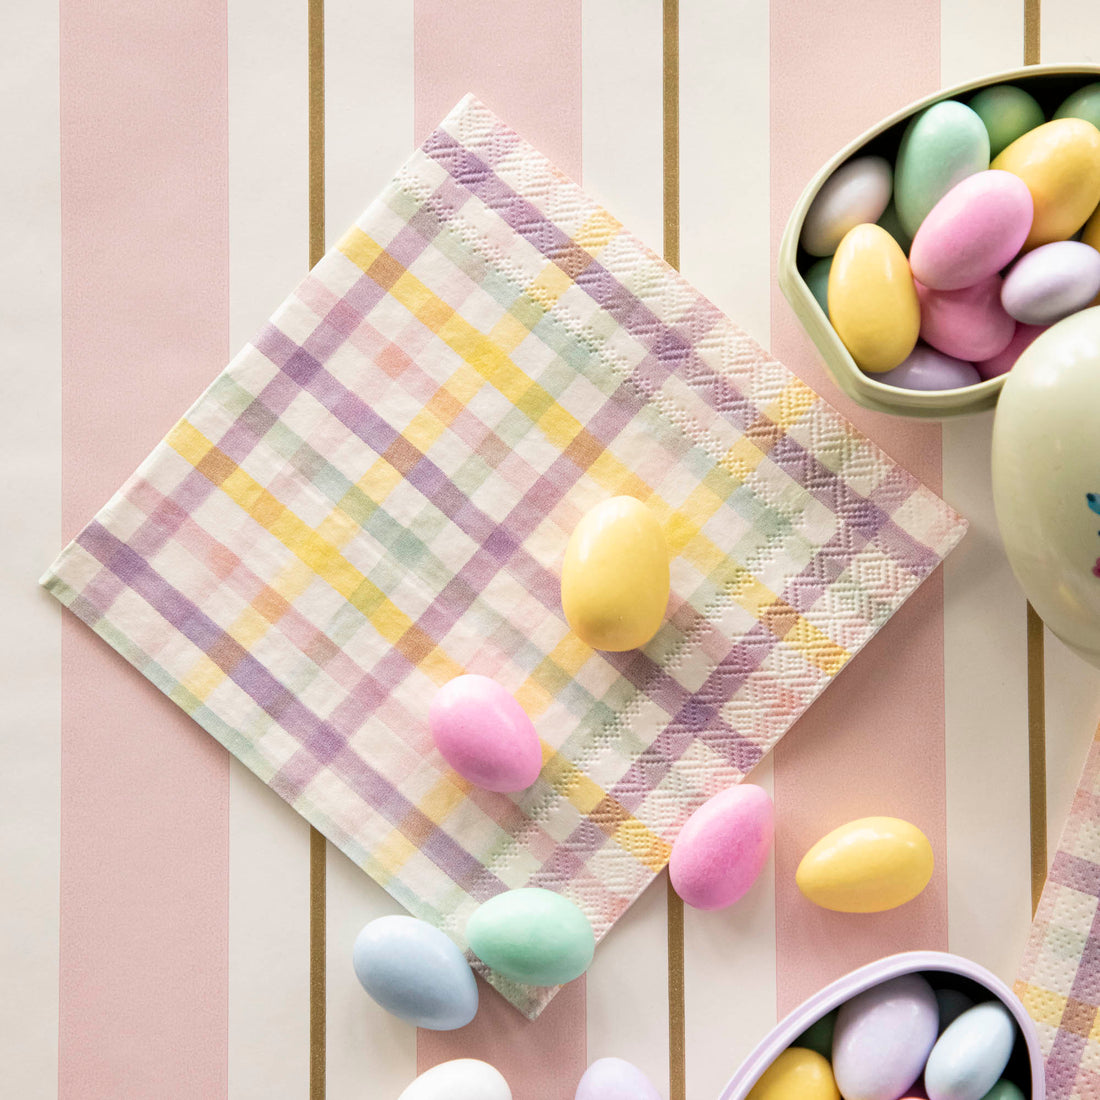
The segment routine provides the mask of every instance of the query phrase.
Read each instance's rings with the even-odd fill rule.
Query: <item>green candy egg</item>
[[[595,946],[593,930],[586,916],[572,901],[551,891],[538,888],[523,888],[504,892],[483,903],[468,920],[466,935],[470,948],[486,965],[503,976],[523,984],[542,986],[560,985],[578,977],[586,971],[592,960]]]
[[[990,138],[990,158],[995,156],[1024,133],[1042,124],[1045,120],[1042,110],[1038,103],[1029,93],[1015,86],[1002,84],[982,89],[969,102],[969,106],[982,120]]]
[[[1055,112],[1053,118],[1058,119],[1069,117],[1084,119],[1100,129],[1100,82],[1096,82],[1079,89],[1066,98]]]
[[[829,256],[818,260],[807,269],[804,275],[804,279],[810,291],[827,317],[829,316],[827,297],[827,291],[829,275],[831,269],[833,257]]]
[[[927,214],[943,195],[964,178],[989,167],[989,135],[981,118],[967,106],[954,100],[946,100],[932,105],[911,120],[902,137],[896,162],[894,195],[901,226],[911,238]]]
[[[833,1038],[838,1010],[834,1010],[818,1020],[799,1036],[791,1045],[816,1051],[827,1059],[831,1059]]]
[[[1024,1094],[1018,1086],[1006,1079],[1002,1079],[995,1084],[985,1095],[981,1100],[1024,1100]]]
[[[895,202],[892,200],[880,218],[877,224],[888,232],[895,240],[904,253],[908,254],[911,244],[911,239],[902,226],[899,218]]]

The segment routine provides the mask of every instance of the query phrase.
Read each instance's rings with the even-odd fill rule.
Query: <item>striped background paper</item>
[[[0,415],[8,472],[0,487],[8,527],[3,542],[5,712],[0,727],[0,868],[13,889],[0,902],[0,955],[8,993],[0,1002],[5,1088],[23,1097],[395,1098],[419,1071],[446,1057],[487,1056],[506,1073],[518,1100],[569,1100],[588,1059],[617,1054],[642,1066],[666,1097],[711,1100],[776,1018],[829,980],[894,949],[954,949],[1013,981],[1031,927],[1032,867],[1045,877],[1044,831],[1059,835],[1100,713],[1100,676],[1031,624],[1000,547],[989,494],[989,414],[943,426],[898,421],[853,407],[832,386],[773,282],[772,260],[786,216],[806,180],[840,147],[879,118],[938,87],[1036,59],[1073,62],[1100,58],[1100,28],[1086,0],[913,0],[885,3],[570,0],[544,5],[448,0],[182,0],[174,4],[10,4],[2,114],[11,152],[0,167],[9,247],[0,299],[9,363]],[[776,795],[776,855],[749,896],[727,913],[678,912],[662,874],[607,935],[586,978],[566,988],[534,1023],[487,995],[476,1023],[454,1035],[415,1034],[367,1000],[347,963],[353,937],[366,920],[401,907],[334,847],[314,844],[304,820],[35,584],[43,564],[86,523],[299,280],[315,257],[336,239],[459,98],[471,89],[650,245],[674,255],[690,281],[972,522],[967,537],[788,733],[752,776]],[[917,902],[870,922],[805,905],[792,879],[799,858],[828,828],[866,813],[907,816],[930,836],[938,856],[934,881]],[[665,13],[678,7],[678,35],[666,33]]]
[[[965,521],[861,435],[477,100],[466,97],[48,570],[43,585],[414,914],[464,943],[465,923],[478,905],[504,890],[536,885],[563,893],[584,910],[599,941],[666,863],[679,826],[708,797],[742,779],[963,536]],[[569,631],[560,607],[559,561],[570,532],[595,503],[624,492],[646,502],[666,531],[674,592],[665,624],[643,651],[594,652]],[[513,693],[541,731],[545,756],[539,781],[517,798],[480,791],[454,774],[433,746],[426,715],[434,691],[463,671],[489,676]],[[526,1014],[536,1016],[556,991],[521,987],[487,970],[487,980]]]

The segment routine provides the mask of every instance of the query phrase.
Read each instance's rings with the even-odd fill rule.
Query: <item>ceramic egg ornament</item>
[[[942,1033],[929,1054],[924,1073],[924,1084],[930,1100],[981,1100],[998,1081],[1010,1058],[1017,1031],[1012,1015],[1001,1001],[990,1001],[975,1006],[961,1013]]]
[[[908,261],[897,243],[884,228],[872,224],[858,225],[844,236],[834,256],[828,279],[828,313],[833,327],[859,367],[866,372],[883,372],[898,366],[915,346],[921,323],[920,309]]]
[[[902,136],[896,161],[894,196],[900,222],[910,237],[914,236],[923,220],[941,198],[964,178],[990,167],[990,150],[989,135],[983,120],[969,107],[952,99],[931,105],[910,121]]]
[[[524,790],[534,782],[541,770],[542,756],[540,742],[530,718],[511,694],[489,677],[466,673],[449,681],[435,694],[429,709],[429,726],[436,745],[449,765],[470,782],[486,790],[505,793]]]
[[[845,1100],[894,1100],[905,1095],[920,1075],[938,1036],[938,1008],[935,995],[927,980],[916,974],[907,974],[875,985],[845,1002],[839,1009],[834,1033],[832,1065],[838,1087]]]
[[[596,650],[619,652],[642,647],[654,637],[664,621],[670,594],[670,568],[668,547],[655,515],[643,502],[628,496],[617,496],[594,506],[583,516],[569,538],[562,567],[561,592],[563,611],[570,627],[581,640]]]
[[[418,1027],[441,1031],[461,1028],[472,1021],[478,1009],[479,997],[474,975],[462,952],[445,933],[424,921],[406,915],[390,915],[371,921],[359,933],[353,947],[353,969],[366,992],[384,1009]]]
[[[575,1094],[575,1100],[661,1100],[660,1093],[640,1069],[625,1060],[614,1057],[605,1057],[592,1063],[581,1079]]]
[[[851,913],[876,913],[902,905],[919,895],[930,881],[934,867],[933,851],[927,837],[915,826],[901,819],[886,817],[867,817],[850,822],[832,831],[810,848],[796,870],[796,884],[809,901],[829,910]]]
[[[716,794],[700,806],[683,825],[673,845],[669,862],[669,874],[674,891],[689,905],[697,909],[712,910],[728,907],[745,894],[760,874],[771,850],[774,829],[772,800],[764,788],[744,782]]]
[[[893,178],[890,164],[881,156],[862,156],[849,161],[832,173],[819,190],[806,214],[801,232],[800,245],[808,253],[819,258],[832,255],[846,233],[858,224],[878,221],[886,209],[891,195]]]
[[[993,493],[998,524],[1009,560],[1025,595],[1047,626],[1084,660],[1100,668],[1100,463],[1097,459],[1097,442],[1100,438],[1100,308],[1094,307],[1071,315],[1043,332],[1021,355],[1005,379],[994,421],[992,453]]]
[[[399,1096],[397,1100],[512,1100],[512,1093],[504,1077],[492,1066],[485,1062],[473,1059],[458,1059],[441,1063],[419,1075]]]
[[[1005,277],[1001,293],[1001,301],[1007,313],[1019,322],[1034,326],[1049,325],[1087,306],[1100,291],[1100,252],[1089,245],[1078,241],[1068,240],[1054,242],[1038,247],[1017,261]]]
[[[521,888],[506,891],[484,902],[468,919],[466,935],[470,948],[487,966],[513,981],[536,986],[555,986],[571,981],[585,972],[592,961],[595,945],[593,930],[585,914],[568,898],[542,888]]]

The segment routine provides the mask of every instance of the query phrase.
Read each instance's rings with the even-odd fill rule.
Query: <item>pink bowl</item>
[[[1031,1100],[1045,1100],[1044,1070],[1036,1028],[1020,1001],[1007,985],[986,969],[967,959],[948,953],[922,951],[902,953],[883,958],[847,974],[810,997],[781,1021],[750,1054],[730,1079],[718,1100],[743,1100],[763,1073],[779,1054],[793,1043],[811,1024],[856,995],[879,983],[909,973],[949,975],[944,984],[963,988],[978,986],[974,994],[988,993],[1002,1001],[1016,1019],[1022,1038],[1018,1039],[1006,1073]]]

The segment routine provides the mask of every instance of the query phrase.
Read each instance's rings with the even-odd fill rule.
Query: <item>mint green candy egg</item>
[[[593,930],[586,916],[572,901],[551,891],[538,888],[523,888],[504,892],[483,903],[472,915],[467,923],[466,934],[470,948],[489,968],[514,981],[527,985],[550,986],[564,984],[582,975],[591,963],[595,947]]]
[[[1083,119],[1100,129],[1100,81],[1078,89],[1065,99],[1055,112],[1053,118],[1058,119],[1072,117]]]
[[[943,195],[963,179],[989,167],[990,151],[989,135],[981,118],[969,107],[952,99],[931,105],[909,123],[902,137],[896,162],[894,198],[902,228],[911,238],[927,214]]]
[[[902,226],[898,215],[896,203],[892,200],[879,220],[877,224],[888,232],[895,240],[904,253],[908,254],[911,244],[911,239]]]
[[[969,102],[969,106],[982,120],[988,133],[990,142],[990,158],[994,157],[1024,133],[1042,124],[1045,120],[1043,112],[1037,101],[1028,93],[1019,87],[1002,84],[982,89]]]
[[[827,317],[829,316],[827,297],[827,291],[829,275],[831,269],[833,257],[829,256],[818,260],[809,267],[804,274],[804,279],[810,291]]]
[[[1003,1079],[994,1084],[981,1100],[1024,1100],[1024,1095],[1021,1089],[1014,1083],[1006,1079]]]

